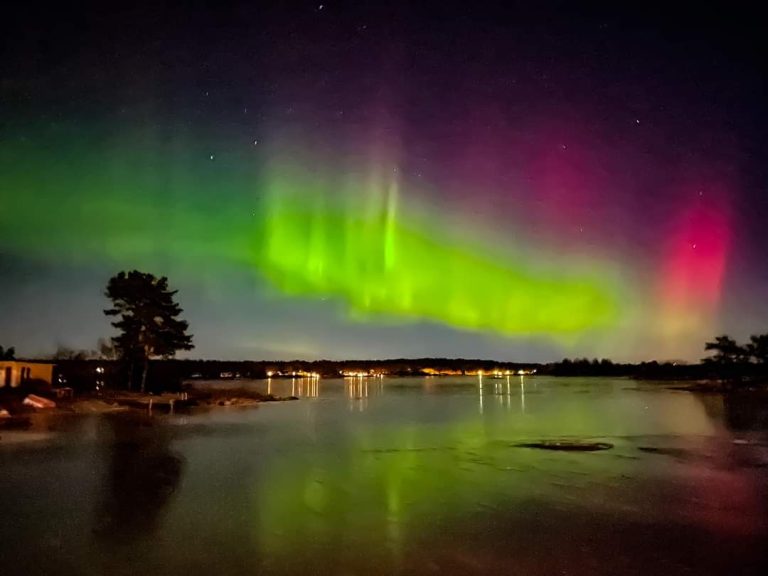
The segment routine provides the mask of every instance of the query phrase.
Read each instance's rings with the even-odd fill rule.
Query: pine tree
[[[168,358],[174,356],[177,351],[193,349],[192,335],[187,334],[188,323],[178,318],[183,311],[173,298],[177,292],[169,289],[167,277],[158,278],[151,274],[135,271],[120,272],[109,280],[105,295],[112,301],[113,307],[104,311],[106,315],[120,318],[111,324],[121,332],[111,340],[120,357],[130,363],[129,387],[132,383],[134,363],[143,364],[140,389],[144,393],[150,358],[156,357]]]
[[[705,343],[705,351],[715,351],[714,355],[704,359],[707,362],[723,366],[729,366],[737,364],[744,361],[748,357],[748,353],[745,348],[741,346],[732,338],[726,335],[715,337],[715,341]]]
[[[768,334],[762,334],[760,335],[752,335],[750,338],[750,343],[747,345],[750,356],[759,364],[764,365],[762,366],[768,365]]]

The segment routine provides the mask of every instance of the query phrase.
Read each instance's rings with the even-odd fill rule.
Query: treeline
[[[147,390],[153,391],[178,389],[185,380],[248,379],[264,379],[270,374],[277,377],[303,373],[316,373],[325,378],[339,377],[346,372],[378,373],[393,376],[421,376],[439,372],[459,374],[474,374],[481,370],[487,373],[537,369],[541,369],[542,365],[503,362],[475,359],[424,358],[416,359],[358,360],[334,361],[328,360],[306,361],[236,361],[159,359],[152,362],[149,366],[147,377]],[[83,390],[91,390],[95,388],[127,388],[131,377],[129,364],[123,361],[106,359],[86,359],[77,356],[57,360],[54,377],[55,383]]]
[[[554,376],[609,376],[635,378],[641,380],[698,380],[717,377],[709,366],[705,364],[687,364],[683,362],[660,362],[653,360],[649,362],[631,363],[614,362],[607,359],[596,359],[580,358],[572,359],[567,358],[562,361],[544,365],[539,373]]]
[[[714,353],[702,360],[704,366],[719,379],[734,384],[768,381],[768,334],[752,335],[747,343],[741,344],[731,337],[727,335],[718,336],[712,341],[705,343],[705,350]]]
[[[313,373],[325,378],[339,377],[346,373],[374,373],[392,376],[421,376],[439,373],[452,375],[475,374],[482,370],[486,374],[535,370],[537,374],[556,376],[626,377],[651,380],[698,380],[719,381],[728,386],[749,385],[755,383],[768,383],[768,335],[753,335],[747,343],[739,343],[728,335],[719,336],[703,346],[710,355],[697,364],[666,362],[617,363],[607,359],[569,359],[547,364],[502,362],[478,359],[435,358],[370,360],[264,361],[232,361],[159,359],[149,363],[146,377],[147,391],[178,390],[185,380],[262,379],[270,375],[274,377],[289,377],[294,374]],[[114,389],[136,387],[136,371],[129,359],[119,359],[107,341],[100,341],[98,351],[89,352],[60,349],[55,356],[54,386],[70,386],[79,390]],[[0,348],[0,359],[11,359],[14,355],[13,348]]]
[[[715,353],[697,364],[666,362],[617,363],[607,359],[569,359],[547,364],[499,362],[490,360],[439,358],[334,361],[330,360],[304,361],[236,361],[160,359],[152,362],[147,373],[147,388],[151,391],[179,389],[184,380],[196,379],[205,380],[228,379],[264,379],[270,374],[276,377],[305,373],[316,373],[325,378],[337,377],[350,372],[378,373],[390,376],[419,376],[437,373],[454,374],[475,374],[481,370],[486,374],[535,370],[537,374],[556,376],[626,377],[650,380],[718,380],[731,384],[768,381],[768,363],[766,351],[767,337],[753,337],[748,344],[741,345],[728,336],[721,336],[705,344],[705,349]],[[54,376],[58,384],[85,390],[97,388],[126,388],[131,378],[130,365],[123,361],[108,359],[84,359],[78,354],[58,359]]]
[[[706,378],[709,368],[701,364],[690,365],[682,363],[653,361],[637,363],[616,363],[608,359],[565,359],[559,362],[544,365],[540,370],[540,373],[556,376],[597,376],[630,377],[639,379],[660,380],[681,380]]]
[[[459,375],[476,374],[481,370],[488,375],[498,372],[536,371],[540,375],[563,376],[628,377],[653,380],[680,380],[720,378],[708,363],[689,365],[669,362],[615,363],[607,359],[569,359],[549,364],[501,362],[477,359],[423,358],[417,359],[355,360],[338,361],[328,360],[306,361],[229,361],[207,360],[156,360],[151,363],[147,377],[147,390],[152,391],[179,389],[185,380],[262,379],[269,377],[289,377],[293,374],[315,373],[324,378],[335,378],[351,372],[376,373],[392,376],[421,376],[439,373]],[[56,362],[55,377],[59,383],[83,390],[88,390],[100,387],[115,388],[126,388],[130,379],[129,367],[125,362],[103,359],[96,360],[62,359]]]

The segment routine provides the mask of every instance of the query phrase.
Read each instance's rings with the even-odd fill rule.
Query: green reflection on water
[[[438,421],[411,420],[407,411],[392,419],[354,422],[337,437],[294,447],[294,452],[270,461],[267,474],[256,487],[254,505],[255,536],[263,556],[286,567],[297,567],[309,557],[362,568],[368,562],[398,566],[406,550],[428,535],[439,538],[442,530],[498,513],[508,513],[537,499],[576,507],[590,490],[588,477],[611,481],[635,472],[639,459],[617,457],[627,450],[620,437],[651,429],[677,428],[664,412],[648,411],[648,401],[657,409],[657,400],[622,391],[623,382],[592,383],[591,388],[561,391],[556,395],[513,377],[513,381],[486,380],[482,385],[469,382],[458,396],[440,391],[441,383],[424,382],[423,395],[411,399],[422,404],[431,393]],[[618,445],[612,452],[584,454],[547,453],[513,446],[521,440],[564,436],[611,438]],[[701,407],[692,398],[677,398],[674,417],[691,429],[712,430]],[[346,383],[344,395],[357,383]]]
[[[668,574],[664,567],[678,567],[677,573],[739,573],[763,553],[766,533],[765,426],[748,433],[742,417],[735,437],[728,428],[734,406],[718,397],[704,398],[622,380],[536,379],[525,380],[525,399],[516,381],[485,379],[481,412],[479,381],[470,378],[390,379],[360,387],[360,381],[328,381],[301,388],[307,397],[295,402],[266,405],[256,410],[221,409],[189,416],[156,416],[149,421],[80,419],[57,442],[19,452],[0,450],[0,503],[13,523],[0,523],[0,557],[18,560],[3,567],[3,575],[28,574],[347,574],[500,573],[557,574],[579,565],[582,574],[635,574],[637,566],[648,567],[647,573]],[[563,437],[601,439],[615,444],[614,449],[597,453],[554,453],[514,447],[519,442]],[[732,572],[708,570],[714,563],[728,564],[736,559]],[[296,386],[300,383],[275,379],[273,388]]]

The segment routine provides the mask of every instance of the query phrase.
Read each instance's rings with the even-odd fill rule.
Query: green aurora
[[[435,231],[449,228],[435,224],[441,219],[420,216],[418,209],[409,212],[399,207],[397,183],[348,184],[349,188],[331,192],[324,182],[278,177],[268,185],[263,217],[258,219],[261,232],[254,264],[285,293],[300,296],[340,297],[348,303],[354,316],[366,318],[373,314],[433,320],[464,329],[489,330],[511,335],[532,334],[567,335],[612,322],[616,314],[615,288],[605,281],[610,275],[576,273],[564,262],[544,268],[533,259],[501,257],[485,246]],[[286,169],[281,174],[297,173]],[[515,251],[505,247],[506,254]]]
[[[305,298],[332,298],[344,302],[351,318],[360,321],[428,320],[463,329],[491,331],[508,335],[544,335],[567,340],[582,331],[615,323],[619,289],[606,265],[593,261],[587,263],[508,245],[496,252],[472,224],[458,227],[436,209],[429,212],[409,201],[398,179],[378,177],[376,171],[309,169],[311,162],[260,162],[233,154],[215,155],[180,144],[185,138],[166,140],[143,135],[111,137],[82,133],[67,146],[53,140],[47,147],[23,142],[8,142],[2,151],[3,189],[0,221],[3,245],[8,253],[42,260],[80,263],[107,262],[121,268],[163,269],[164,263],[173,262],[173,272],[192,276],[201,269],[250,269],[263,276],[284,295]]]

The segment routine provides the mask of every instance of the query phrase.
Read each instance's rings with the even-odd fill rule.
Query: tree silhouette
[[[5,349],[0,345],[0,360],[15,360],[15,347],[10,347]]]
[[[705,362],[726,366],[733,365],[743,361],[748,355],[747,350],[741,346],[732,338],[726,335],[715,337],[715,341],[705,342],[705,351],[715,351],[714,355],[704,359]]]
[[[759,364],[768,365],[768,334],[763,334],[761,335],[752,335],[750,338],[750,342],[747,346],[748,354]]]
[[[87,350],[76,350],[65,345],[58,345],[56,350],[52,356],[52,360],[65,360],[84,361],[94,356],[94,352]]]
[[[118,352],[111,339],[108,339],[100,337],[97,342],[98,358],[105,360],[114,360],[118,358]]]
[[[106,315],[120,318],[111,324],[122,333],[111,339],[120,357],[130,362],[131,370],[129,381],[129,387],[133,376],[133,364],[138,361],[143,364],[140,389],[143,393],[146,388],[146,380],[150,358],[156,357],[170,358],[179,350],[189,350],[193,348],[192,335],[187,334],[188,323],[177,318],[183,311],[174,300],[176,292],[169,289],[167,277],[158,278],[151,274],[135,271],[120,272],[109,280],[105,295],[112,301],[113,307],[104,311]]]
[[[703,359],[704,363],[714,367],[717,371],[722,379],[734,381],[740,381],[745,374],[749,365],[750,353],[748,347],[739,345],[734,339],[727,335],[722,335],[715,338],[715,341],[705,342],[705,350],[715,352],[715,354]]]

